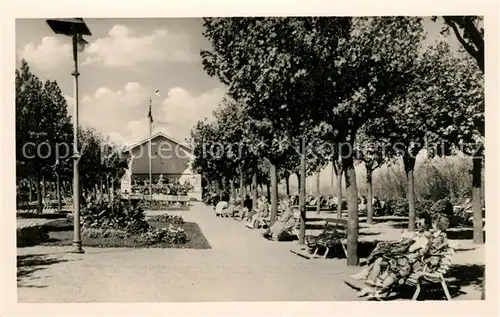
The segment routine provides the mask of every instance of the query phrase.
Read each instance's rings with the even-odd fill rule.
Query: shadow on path
[[[23,255],[17,256],[17,277],[18,287],[28,287],[41,288],[48,287],[45,285],[31,285],[23,283],[27,280],[35,280],[40,278],[32,277],[33,273],[45,269],[49,266],[55,264],[64,262],[68,262],[70,260],[53,257],[47,255],[41,254],[32,254],[30,255]]]

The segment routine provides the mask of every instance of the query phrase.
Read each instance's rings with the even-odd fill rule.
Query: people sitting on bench
[[[229,196],[225,194],[219,202],[218,201],[215,207],[215,212],[216,216],[224,216],[226,212],[226,210],[229,206]]]
[[[368,202],[365,196],[361,196],[363,197],[360,199],[358,199],[358,207],[359,213],[363,214],[366,213],[367,209],[367,202]]]
[[[275,221],[270,224],[269,228],[265,229],[265,230],[262,234],[265,238],[270,239],[274,241],[278,241],[282,237],[284,233],[289,232],[294,226],[296,222],[293,212],[291,208],[290,202],[288,198],[284,198],[280,203],[279,210],[280,208],[282,212],[279,217],[277,217]]]
[[[255,228],[259,223],[262,219],[264,219],[268,218],[269,214],[269,208],[267,199],[265,196],[261,196],[257,201],[257,206],[248,214],[247,221],[247,227],[251,228]]]
[[[239,219],[242,220],[247,218],[249,214],[252,210],[253,206],[253,201],[248,194],[247,194],[243,203],[243,207],[240,209],[239,214]]]
[[[405,238],[397,242],[382,242],[378,244],[367,259],[369,265],[359,273],[351,277],[354,279],[361,280],[366,280],[367,287],[358,292],[358,296],[364,296],[368,295],[372,298],[379,298],[387,294],[396,283],[400,285],[405,284],[407,278],[414,273],[431,273],[438,268],[443,257],[439,254],[440,250],[448,249],[447,235],[443,232],[449,226],[449,220],[444,216],[438,214],[434,220],[430,215],[424,212],[420,216],[417,223],[418,232],[409,238]]]
[[[236,201],[234,198],[230,198],[228,204],[228,208],[226,208],[223,212],[222,216],[228,218],[233,217],[234,214],[236,209]]]

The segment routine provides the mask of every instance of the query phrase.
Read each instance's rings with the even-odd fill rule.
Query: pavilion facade
[[[194,158],[192,146],[177,140],[164,133],[160,132],[136,143],[126,149],[124,154],[130,156],[129,166],[121,183],[121,192],[131,192],[132,185],[136,182],[142,180],[149,180],[149,142],[151,139],[151,170],[153,185],[160,179],[164,181],[178,181],[182,184],[189,182],[195,188],[187,194],[197,200],[201,200],[202,189],[201,180],[201,175],[194,173],[191,167]]]

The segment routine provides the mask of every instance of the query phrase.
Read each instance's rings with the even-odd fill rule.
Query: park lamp
[[[83,35],[90,36],[92,35],[88,27],[85,23],[82,18],[69,18],[65,19],[48,19],[47,23],[54,33],[67,36],[72,37],[75,45],[73,44],[74,54],[76,54],[75,50],[82,52],[84,48],[88,43],[87,41],[83,39]]]
[[[74,109],[73,132],[74,141],[73,142],[73,191],[74,213],[74,220],[73,218],[74,227],[73,252],[78,253],[84,253],[82,246],[80,224],[80,181],[78,165],[80,156],[78,148],[78,106],[79,102],[78,93],[78,78],[79,74],[78,69],[78,52],[82,52],[85,45],[89,43],[83,39],[83,35],[90,36],[92,35],[89,29],[82,18],[60,18],[56,19],[47,19],[46,22],[55,34],[58,34],[68,36],[72,38],[73,57],[74,63],[74,70],[72,73],[74,85]]]

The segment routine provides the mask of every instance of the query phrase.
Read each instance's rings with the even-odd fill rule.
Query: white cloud
[[[214,89],[198,96],[194,96],[182,88],[176,87],[169,91],[166,99],[162,102],[158,120],[165,122],[167,132],[178,139],[182,141],[189,136],[190,131],[197,121],[206,118],[213,119],[212,113],[217,107],[222,100],[225,93],[220,89]]]
[[[42,70],[48,70],[60,65],[65,65],[71,62],[72,50],[70,43],[70,40],[64,37],[48,36],[43,38],[39,44],[28,43],[18,54],[20,59],[24,59],[31,65]]]
[[[167,61],[182,62],[198,61],[198,55],[191,49],[189,35],[181,33],[172,33],[167,30],[163,29],[154,30],[151,34],[145,35],[136,35],[134,31],[122,25],[115,25],[109,32],[107,37],[98,39],[90,44],[84,53],[86,57],[83,64],[100,64],[111,67],[133,66],[140,63],[151,63]]]
[[[133,30],[123,25],[116,25],[111,28],[106,37],[91,41],[80,55],[81,65],[103,65],[109,67],[130,67],[142,63],[153,63],[169,61],[174,62],[191,62],[199,60],[198,52],[191,47],[190,37],[186,33],[173,32],[163,29],[157,29],[146,35],[139,35]],[[61,65],[69,65],[72,61],[72,51],[70,38],[62,36],[45,36],[39,44],[31,43],[27,44],[18,53],[19,59],[26,59],[30,65],[42,70],[49,70]]]
[[[126,144],[131,144],[149,136],[148,102],[149,96],[147,92],[152,90],[132,81],[121,89],[116,91],[106,87],[99,88],[94,93],[85,95],[81,98],[80,115],[80,124],[95,128],[114,141],[122,142]],[[154,133],[161,131],[166,133],[177,139],[183,141],[189,136],[189,132],[198,120],[212,116],[212,112],[222,100],[224,93],[221,89],[214,89],[197,96],[191,94],[182,88],[177,87],[167,91],[167,97],[162,101],[153,101]],[[72,97],[66,96],[69,103],[68,110],[69,114],[73,114]]]

